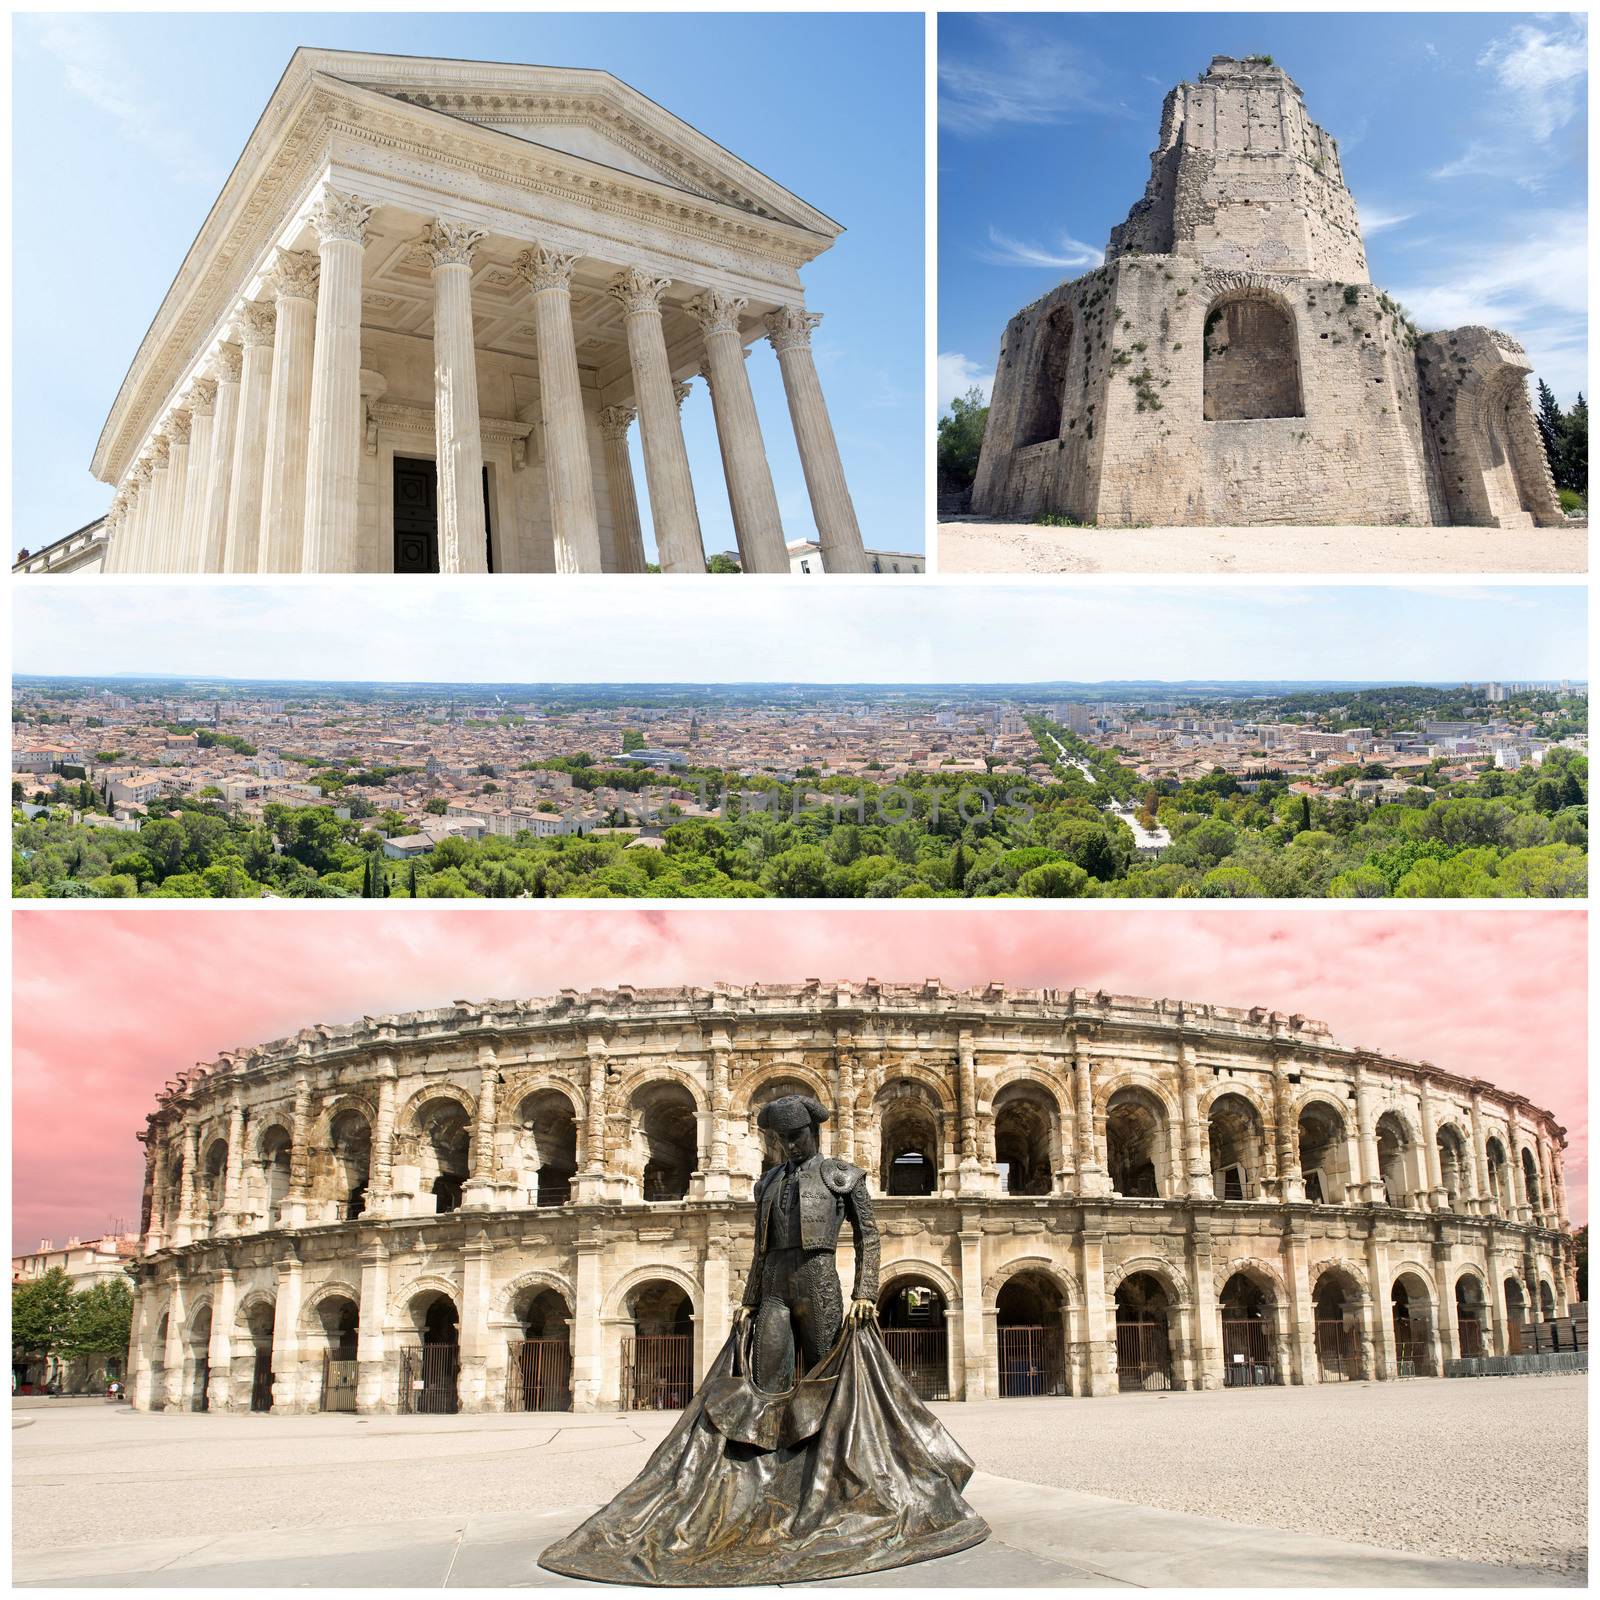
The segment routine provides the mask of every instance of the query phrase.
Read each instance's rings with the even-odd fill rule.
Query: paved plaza
[[[1582,1584],[1586,1568],[1586,1378],[1540,1377],[1119,1396],[1090,1401],[999,1401],[934,1407],[979,1464],[968,1497],[995,1530],[988,1544],[947,1561],[878,1575],[877,1586],[1468,1586]],[[24,1584],[144,1586],[461,1586],[563,1583],[535,1567],[536,1554],[629,1480],[675,1419],[668,1413],[427,1417],[142,1415],[100,1402],[14,1402],[14,1580]]]

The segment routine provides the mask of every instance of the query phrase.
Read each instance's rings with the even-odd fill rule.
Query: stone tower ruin
[[[1309,118],[1298,86],[1268,59],[1218,56],[1200,78],[1168,93],[1146,192],[1111,235],[1103,267],[1058,287],[1014,316],[1004,333],[972,505],[978,513],[1028,519],[1049,512],[1107,526],[1316,524],[1533,526],[1558,524],[1562,516],[1525,390],[1530,363],[1514,339],[1481,326],[1421,335],[1396,302],[1371,284],[1354,200],[1345,184],[1335,140]]]

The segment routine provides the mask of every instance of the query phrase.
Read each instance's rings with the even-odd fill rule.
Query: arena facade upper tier
[[[1576,1291],[1564,1178],[1565,1129],[1522,1095],[1424,1063],[1342,1044],[1306,1016],[1083,991],[882,984],[867,982],[594,991],[367,1018],[224,1054],[169,1081],[142,1135],[147,1159],[130,1370],[138,1407],[176,1409],[575,1409],[680,1405],[727,1335],[751,1254],[751,1184],[777,1157],[756,1125],[762,1104],[801,1091],[832,1107],[821,1147],[868,1170],[883,1236],[880,1317],[888,1344],[924,1395],[965,1398],[1430,1374],[1458,1354],[1516,1353],[1535,1322],[1565,1315]]]

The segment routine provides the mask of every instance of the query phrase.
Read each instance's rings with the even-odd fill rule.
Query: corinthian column
[[[225,541],[225,571],[254,572],[258,567],[266,459],[265,447],[271,396],[272,347],[275,324],[275,307],[269,303],[245,302],[241,308],[239,326],[244,352]]]
[[[611,406],[600,412],[601,435],[605,443],[605,460],[612,520],[614,571],[641,574],[647,569],[628,443],[628,432],[637,412],[631,407]]]
[[[488,568],[482,475],[483,470],[471,295],[471,260],[484,231],[463,223],[435,219],[425,240],[433,265],[434,302],[435,418],[438,483],[437,522],[440,572],[487,572]]]
[[[364,425],[360,388],[361,288],[365,229],[373,208],[355,196],[325,187],[310,220],[319,237],[320,275],[316,315],[306,493],[304,570],[314,572],[354,571],[356,566],[358,485]]]
[[[602,564],[590,458],[571,316],[571,276],[577,257],[536,245],[517,258],[516,269],[532,291],[538,358],[548,500],[550,506],[556,567],[559,572],[600,572]]]
[[[180,559],[190,457],[192,414],[187,408],[177,408],[169,415],[166,426],[169,443],[168,484],[167,489],[168,503],[160,553],[160,570],[164,572],[182,571]]]
[[[861,573],[870,571],[831,423],[811,354],[810,335],[822,316],[798,307],[785,307],[765,317],[769,338],[777,355],[820,542],[824,571],[831,573]]]
[[[135,462],[123,484],[128,503],[121,534],[124,549],[115,569],[120,572],[140,572],[144,570],[145,533],[151,501],[151,463],[143,459]]]
[[[778,505],[745,363],[746,352],[739,333],[738,318],[748,301],[707,290],[686,307],[702,328],[705,347],[705,376],[710,387],[735,531],[744,572],[788,572],[790,568]]]
[[[660,302],[671,280],[657,279],[639,268],[628,268],[613,280],[608,290],[622,305],[638,410],[655,538],[662,571],[704,574],[706,565],[692,482],[662,326]]]
[[[302,570],[315,300],[319,262],[313,253],[278,251],[270,277],[276,300],[276,322],[265,453],[266,469],[256,571],[295,572]]]
[[[224,342],[218,348],[216,399],[212,429],[210,462],[199,518],[201,559],[198,570],[209,573],[225,572],[227,513],[230,497],[243,352],[238,343]]]
[[[204,572],[202,528],[214,433],[214,409],[218,386],[212,378],[198,378],[190,391],[191,435],[188,468],[175,571]]]
[[[157,573],[163,571],[167,538],[167,528],[171,505],[171,442],[164,429],[153,437],[151,448],[152,473],[149,488],[149,509],[144,541],[144,555],[141,571]]]

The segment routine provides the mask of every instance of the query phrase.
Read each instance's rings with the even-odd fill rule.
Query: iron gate
[[[195,1385],[193,1397],[193,1409],[198,1412],[205,1412],[209,1410],[209,1358],[198,1358],[195,1363]]]
[[[1526,1325],[1521,1322],[1508,1319],[1505,1326],[1508,1354],[1517,1355],[1529,1352],[1532,1342],[1527,1335]]]
[[[452,1344],[431,1344],[402,1351],[399,1409],[402,1414],[449,1414],[459,1410],[458,1392],[459,1348]]]
[[[1410,1378],[1431,1375],[1431,1356],[1429,1332],[1426,1326],[1398,1322],[1394,1325],[1396,1369],[1399,1378]]]
[[[1481,1357],[1486,1354],[1482,1326],[1475,1318],[1464,1318],[1458,1324],[1460,1355],[1463,1359]]]
[[[339,1359],[325,1353],[323,1375],[322,1410],[330,1412],[355,1412],[357,1408],[357,1388],[358,1362],[353,1359]]]
[[[694,1387],[692,1372],[692,1335],[659,1335],[623,1337],[621,1400],[623,1410],[676,1410],[686,1406]]]
[[[1060,1327],[1028,1326],[1008,1326],[999,1329],[999,1384],[1001,1397],[1042,1396],[1063,1396],[1069,1393],[1066,1377],[1063,1333]]]
[[[1231,1387],[1274,1385],[1282,1382],[1268,1327],[1255,1319],[1224,1319],[1221,1324],[1224,1368],[1224,1386]]]
[[[273,1385],[272,1359],[270,1350],[258,1350],[255,1355],[250,1409],[254,1412],[267,1412],[272,1409]]]
[[[567,1411],[572,1409],[571,1376],[573,1355],[567,1340],[541,1339],[511,1342],[507,1377],[506,1410],[514,1412]]]
[[[950,1399],[946,1330],[942,1328],[890,1328],[881,1330],[886,1349],[917,1395],[924,1401]]]
[[[1118,1322],[1116,1330],[1119,1391],[1167,1390],[1173,1388],[1168,1331],[1165,1323],[1142,1322]]]
[[[1321,1381],[1355,1381],[1364,1377],[1359,1329],[1338,1320],[1318,1320],[1315,1324],[1315,1344]]]

